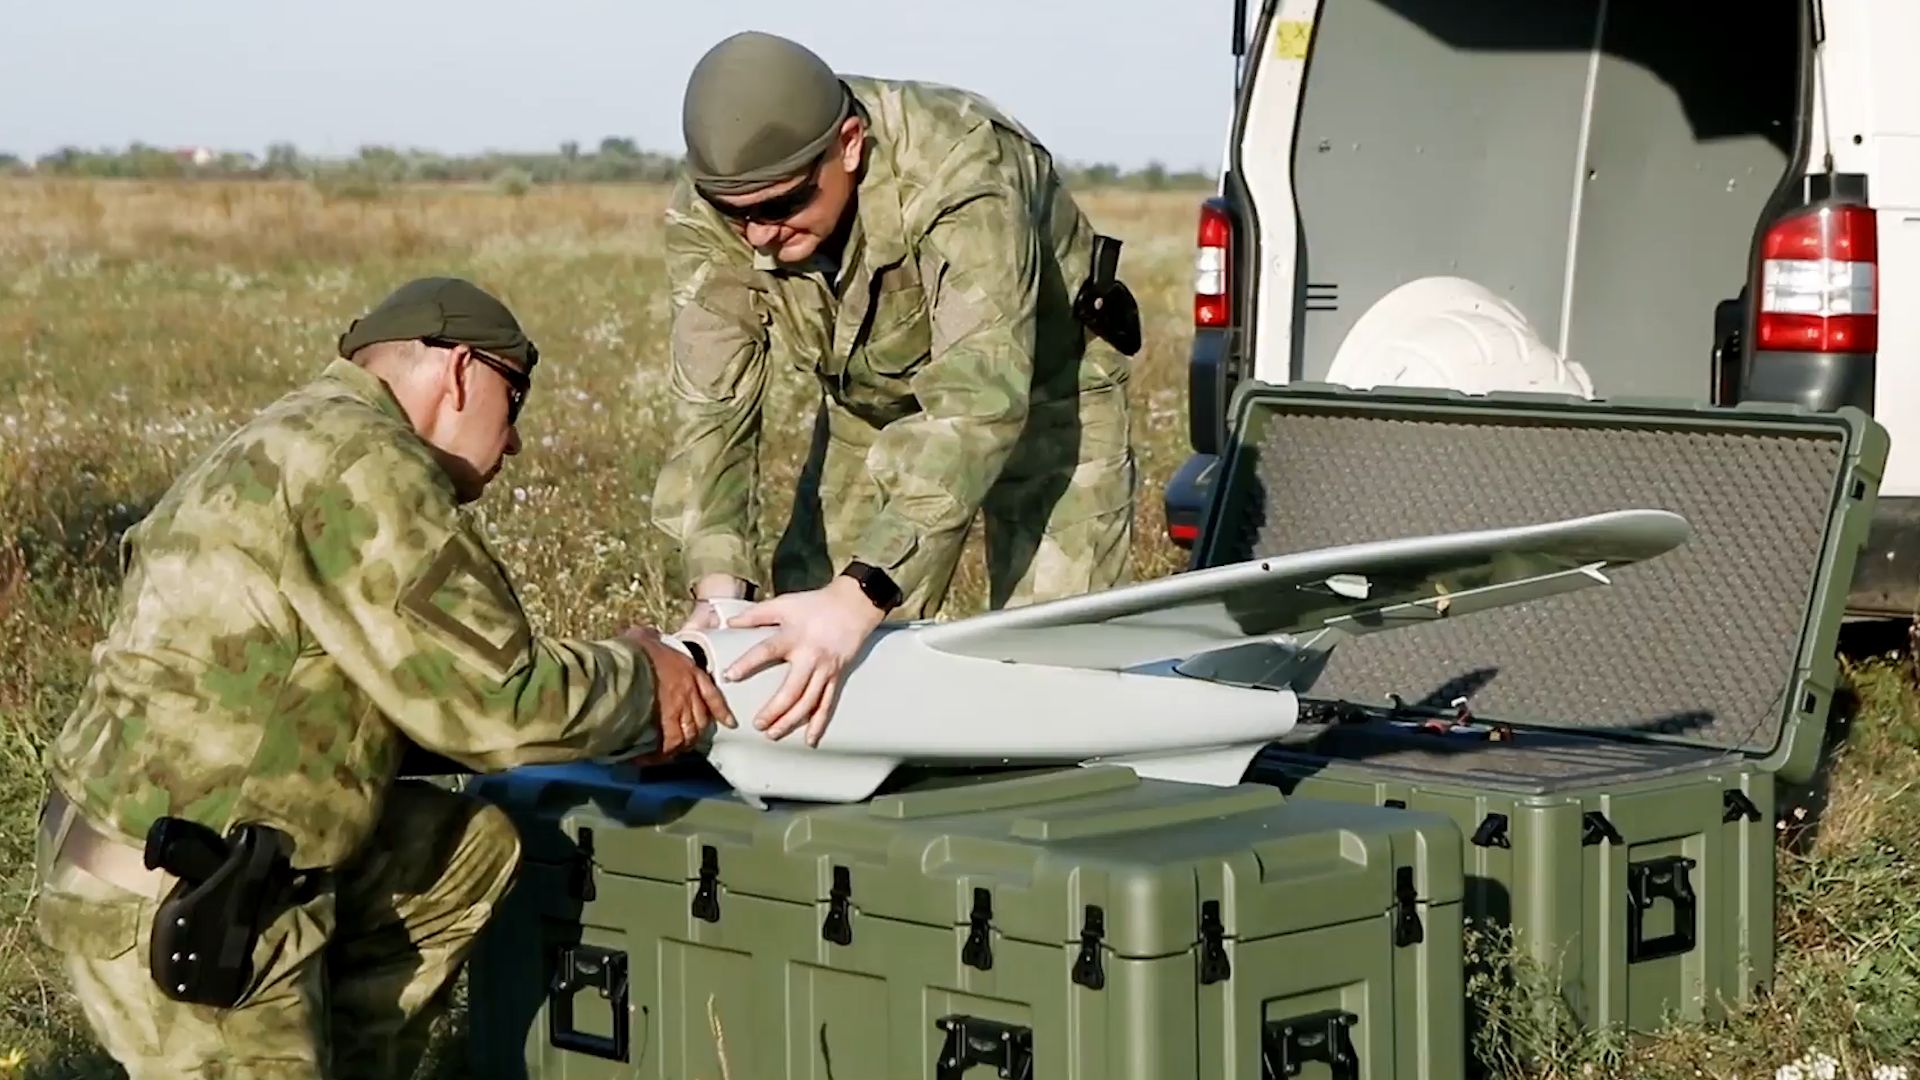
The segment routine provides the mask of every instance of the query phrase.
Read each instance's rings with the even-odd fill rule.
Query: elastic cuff
[[[682,559],[684,588],[690,590],[698,581],[712,574],[725,574],[747,582],[758,583],[757,569],[744,542],[734,537],[714,536],[695,540],[686,547]]]

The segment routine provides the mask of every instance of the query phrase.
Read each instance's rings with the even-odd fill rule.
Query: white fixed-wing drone
[[[785,664],[773,664],[739,682],[720,684],[739,727],[713,727],[704,755],[738,794],[760,806],[766,797],[849,803],[867,798],[902,764],[1006,765],[1102,762],[1129,766],[1140,776],[1224,785],[1238,783],[1258,750],[1295,726],[1298,694],[1311,684],[1340,640],[1610,583],[1606,571],[1672,551],[1691,535],[1685,519],[1663,510],[1629,510],[1549,523],[1347,545],[1261,559],[951,621],[890,624],[877,629],[845,674],[827,731],[813,748],[797,732],[775,741],[748,723],[785,678]],[[668,639],[718,673],[776,628],[722,628]],[[745,603],[722,605],[722,618]]]

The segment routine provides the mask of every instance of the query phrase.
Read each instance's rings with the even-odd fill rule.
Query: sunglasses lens
[[[778,224],[798,213],[811,203],[818,192],[818,172],[808,173],[806,180],[792,190],[770,199],[745,207],[725,204],[709,197],[707,202],[724,216],[733,220],[748,223]]]
[[[762,220],[778,221],[790,217],[804,207],[813,192],[809,190],[797,190],[775,200],[771,200],[757,209]]]

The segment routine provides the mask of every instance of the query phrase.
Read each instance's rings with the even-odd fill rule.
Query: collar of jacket
[[[849,244],[849,255],[857,255],[860,265],[870,273],[892,266],[905,257],[907,249],[902,201],[903,186],[891,152],[892,134],[877,102],[868,97],[874,92],[859,80],[849,80],[849,89],[854,95],[856,109],[865,122],[868,134],[863,153],[864,171],[858,187],[855,230]]]
[[[363,400],[410,428],[413,423],[388,386],[371,372],[345,359],[333,359],[322,372],[321,378],[341,383],[355,397]]]

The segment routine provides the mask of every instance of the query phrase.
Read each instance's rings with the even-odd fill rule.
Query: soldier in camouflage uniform
[[[425,782],[395,781],[404,750],[415,746],[477,770],[597,757],[662,758],[694,742],[712,720],[731,724],[716,686],[644,627],[604,641],[562,639],[536,633],[467,509],[519,443],[514,424],[538,353],[504,305],[460,279],[423,279],[404,286],[341,336],[340,355],[315,380],[271,405],[183,475],[123,541],[124,591],[80,702],[46,754],[53,786],[38,835],[35,922],[41,940],[60,952],[90,1027],[131,1076],[404,1077],[412,1074],[449,984],[518,865],[519,838],[500,810]],[[266,912],[252,956],[254,974],[231,1009],[177,999],[154,982],[148,960],[155,911],[176,880],[142,861],[142,840],[162,816],[185,818],[222,834],[241,822],[272,825],[291,841],[290,865],[316,887]]]
[[[671,382],[679,423],[652,502],[657,523],[677,541],[695,606],[685,629],[714,625],[709,599],[751,597],[756,589],[757,451],[769,381],[784,366],[816,378],[824,392],[790,520],[774,554],[771,585],[781,596],[752,607],[732,624],[783,628],[726,674],[736,678],[777,659],[790,663],[788,678],[755,721],[775,739],[805,723],[809,745],[823,732],[840,672],[884,617],[925,618],[941,607],[972,519],[983,515],[992,607],[1103,590],[1128,579],[1136,469],[1131,440],[1127,357],[1077,320],[1072,302],[1091,269],[1094,231],[1032,136],[982,98],[958,89],[837,74],[806,48],[769,34],[743,33],[720,42],[693,69],[683,107],[688,167],[669,204],[666,244],[672,308]]]

